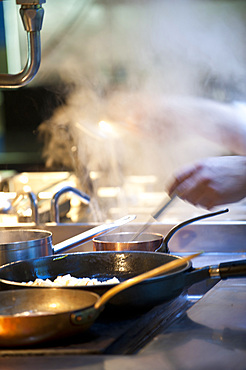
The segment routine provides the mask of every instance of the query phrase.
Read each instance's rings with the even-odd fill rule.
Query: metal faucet
[[[51,222],[54,222],[59,223],[59,209],[58,202],[61,195],[68,192],[71,192],[79,196],[84,204],[88,205],[90,201],[90,197],[85,193],[82,192],[76,188],[69,186],[65,186],[54,194],[51,200],[51,212],[50,219],[51,217]]]
[[[18,202],[27,196],[29,196],[28,197],[30,201],[32,213],[32,217],[33,223],[34,221],[37,226],[39,224],[39,220],[38,205],[38,201],[36,195],[31,191],[29,192],[22,192],[17,194],[17,196],[12,205],[13,206],[15,207]]]
[[[28,195],[31,203],[32,215],[33,220],[37,226],[39,224],[39,220],[38,205],[38,201],[36,195],[31,191],[27,193],[29,194]]]
[[[45,0],[16,0],[16,4],[21,6],[20,13],[24,27],[27,32],[28,56],[26,64],[23,70],[16,74],[0,74],[0,88],[15,88],[23,86],[29,83],[36,75],[40,65],[41,59],[41,48],[40,33],[42,26],[44,11],[41,5],[47,1]]]

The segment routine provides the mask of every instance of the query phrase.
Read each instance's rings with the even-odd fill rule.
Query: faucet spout
[[[20,13],[23,23],[25,31],[26,29],[27,35],[28,55],[26,64],[23,70],[16,74],[0,74],[0,88],[17,88],[23,86],[27,84],[34,78],[37,73],[40,66],[41,60],[41,47],[40,32],[42,28],[43,17],[44,15],[44,10],[42,7],[42,3],[45,3],[46,0],[16,0],[16,4],[21,4]]]
[[[67,193],[67,192],[71,192],[79,196],[84,204],[88,205],[90,201],[90,197],[85,193],[82,192],[76,188],[69,186],[65,186],[54,194],[51,200],[51,221],[54,222],[59,223],[59,207],[58,202],[61,195]]]

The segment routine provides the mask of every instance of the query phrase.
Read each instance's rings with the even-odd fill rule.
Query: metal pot
[[[207,218],[219,215],[229,211],[226,207],[226,209],[208,213],[192,218],[180,223],[172,228],[165,237],[163,235],[155,233],[131,233],[127,232],[115,233],[111,233],[107,235],[99,236],[93,239],[93,249],[96,251],[107,251],[111,250],[120,251],[133,250],[152,251],[156,251],[160,252],[169,253],[168,243],[171,238],[176,232],[182,228],[187,225],[205,218]],[[144,229],[147,228],[145,224]]]
[[[0,230],[0,265],[15,261],[36,258],[55,254],[69,249],[84,243],[90,240],[94,237],[100,235],[125,224],[135,219],[136,215],[129,215],[110,223],[101,225],[79,234],[62,242],[52,246],[52,233],[48,231],[33,229],[20,229]]]
[[[156,251],[162,246],[164,241],[164,237],[162,234],[154,233],[143,233],[138,236],[134,241],[133,239],[136,233],[132,232],[123,232],[119,233],[112,233],[106,237],[97,237],[93,239],[93,251],[125,251],[130,250],[135,251],[133,250],[144,251]],[[164,247],[161,250],[162,252],[167,253],[170,251]]]
[[[1,329],[0,346],[23,346],[68,336],[87,330],[97,318],[106,303],[120,297],[117,304],[121,307],[125,297],[128,302],[132,300],[137,303],[142,299],[150,304],[154,293],[161,296],[160,301],[166,301],[177,296],[187,287],[197,282],[213,277],[225,279],[246,276],[246,260],[222,263],[216,266],[207,266],[200,269],[193,269],[188,261],[196,255],[185,258],[151,252],[96,252],[98,257],[106,256],[115,257],[122,267],[127,256],[131,258],[135,255],[137,259],[145,253],[149,256],[153,255],[162,259],[155,271],[147,269],[143,274],[132,279],[125,281],[109,290],[101,297],[89,291],[70,289],[58,289],[54,288],[14,290],[0,292],[1,307],[0,312],[0,323]],[[20,313],[31,313],[31,316],[20,315]],[[17,262],[12,265],[16,266]]]

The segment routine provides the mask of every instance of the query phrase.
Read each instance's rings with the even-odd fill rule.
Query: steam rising
[[[191,1],[156,1],[91,2],[86,14],[63,38],[63,42],[44,59],[39,77],[43,79],[57,73],[64,80],[76,85],[65,106],[57,109],[51,119],[40,126],[40,131],[45,137],[44,155],[48,167],[54,166],[74,169],[79,177],[82,189],[96,197],[100,186],[120,188],[117,201],[122,213],[126,213],[129,202],[135,202],[126,191],[127,178],[132,175],[143,176],[154,176],[158,179],[149,191],[163,192],[174,171],[185,163],[204,156],[234,153],[239,146],[231,139],[232,127],[237,129],[233,139],[239,140],[242,121],[234,107],[223,104],[245,99],[246,87],[242,81],[246,81],[245,52],[246,23],[241,16],[246,10],[246,4],[242,1],[232,2]],[[106,211],[111,205],[108,199],[102,207]],[[91,172],[98,173],[97,181],[91,178]],[[44,45],[50,41],[44,32]],[[100,210],[96,217],[104,217]],[[100,127],[102,121],[107,123]]]

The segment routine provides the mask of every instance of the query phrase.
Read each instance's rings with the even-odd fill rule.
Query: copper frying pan
[[[187,287],[195,283],[212,277],[226,279],[246,276],[246,260],[242,260],[222,263],[216,266],[208,266],[198,269],[192,269],[190,260],[201,253],[184,258],[168,255],[164,264],[125,281],[115,286],[100,297],[93,292],[73,289],[53,288],[10,290],[0,292],[0,346],[9,347],[25,346],[66,337],[80,333],[88,329],[99,315],[108,301],[122,295],[128,296],[132,289],[135,302],[142,299],[141,295],[145,295],[144,299],[151,300],[151,292],[156,289],[164,302],[179,295]],[[163,255],[165,254],[152,253],[156,255]],[[136,252],[124,252],[133,254]],[[119,308],[121,303],[119,299]]]
[[[100,296],[90,291],[58,289],[54,288],[48,289],[29,289],[4,291],[0,292],[0,346],[7,347],[16,347],[29,345],[60,338],[67,337],[86,330],[92,325],[103,309],[105,304],[114,296],[120,292],[145,280],[171,271],[178,268],[187,266],[188,261],[202,253],[197,253],[184,258],[178,257],[163,265],[127,280],[113,287],[100,297]]]

